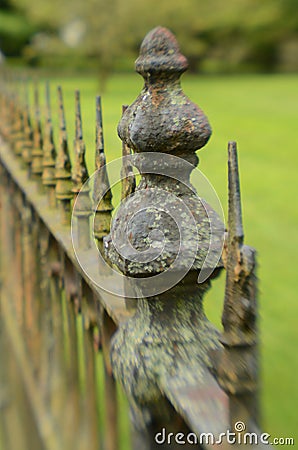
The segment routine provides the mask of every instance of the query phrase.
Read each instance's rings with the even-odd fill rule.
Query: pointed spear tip
[[[101,98],[102,97],[98,95],[97,97],[96,95],[96,152],[102,154],[104,153],[104,143],[103,136],[102,119]]]
[[[57,89],[58,95],[58,101],[60,113],[60,130],[62,131],[66,131],[66,123],[64,109],[63,96],[62,89],[61,85],[58,85]]]
[[[80,92],[81,91],[77,90],[75,92],[75,118],[76,116],[75,125],[75,136],[77,140],[81,140],[83,139],[82,126],[81,107],[80,102]]]
[[[243,230],[241,202],[240,183],[239,171],[237,151],[237,145],[235,141],[230,141],[228,144],[228,158],[229,192],[229,229],[234,236],[239,238],[243,238],[244,234]]]

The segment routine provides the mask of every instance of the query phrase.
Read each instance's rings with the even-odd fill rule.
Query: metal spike
[[[228,169],[229,191],[229,208],[228,217],[229,233],[230,237],[237,240],[243,242],[244,234],[243,230],[242,217],[241,203],[240,190],[239,173],[237,153],[237,145],[235,141],[230,141],[228,145]]]
[[[242,219],[239,174],[237,155],[237,147],[235,142],[229,142],[228,147],[229,208],[228,213],[228,239],[225,247],[226,273],[225,296],[222,320],[224,331],[220,339],[223,345],[223,351],[220,358],[217,371],[219,383],[229,396],[229,409],[231,425],[235,423],[239,416],[248,422],[248,417],[253,417],[258,422],[258,335],[256,323],[257,319],[257,290],[256,265],[256,250],[244,244],[244,237]]]
[[[75,136],[74,145],[75,161],[73,173],[72,178],[74,185],[72,191],[77,194],[80,190],[89,177],[85,159],[85,153],[86,149],[84,139],[83,141],[82,123],[80,101],[80,93],[77,89],[75,92]]]
[[[60,128],[59,135],[59,147],[56,160],[56,169],[55,173],[56,181],[56,197],[59,202],[61,211],[61,222],[66,225],[70,220],[70,202],[73,196],[72,192],[71,169],[71,165],[68,147],[67,135],[62,90],[61,86],[58,86],[57,93],[58,91],[59,119],[59,124]]]
[[[104,151],[104,140],[103,135],[102,118],[101,97],[97,95],[96,100],[96,148],[95,161],[95,165],[96,169],[97,169],[101,167],[100,162],[100,154],[105,152]]]
[[[94,234],[101,247],[103,237],[109,234],[110,228],[111,214],[113,207],[111,202],[112,196],[106,165],[106,160],[104,150],[102,119],[101,100],[100,96],[96,96],[96,142],[95,165],[96,170],[98,171],[95,176],[93,196],[93,199],[96,216],[94,222]]]
[[[75,135],[77,140],[83,139],[82,124],[81,112],[80,97],[80,92],[81,91],[77,90],[75,92],[75,108],[76,112],[75,131]]]
[[[39,179],[42,174],[43,170],[42,160],[43,162],[43,142],[41,124],[40,114],[39,97],[39,92],[37,83],[35,83],[34,90],[34,97],[35,117],[35,121],[33,141],[32,158],[32,175],[38,179]]]
[[[86,182],[89,177],[85,159],[85,144],[83,139],[82,124],[80,101],[80,93],[77,89],[75,92],[75,137],[74,141],[75,163],[72,177],[73,183],[72,193],[73,191],[76,199],[74,213],[77,218],[78,242],[80,248],[87,249],[90,247],[90,216],[92,213],[92,205],[90,197],[90,191],[89,184]]]
[[[32,158],[33,136],[33,132],[31,124],[30,114],[29,101],[29,95],[28,80],[25,81],[25,89],[24,94],[25,100],[25,104],[23,116],[24,135],[24,139],[22,147],[22,157],[26,167],[28,167],[29,171],[29,177],[30,175]]]

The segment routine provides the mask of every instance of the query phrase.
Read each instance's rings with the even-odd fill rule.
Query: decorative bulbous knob
[[[123,141],[136,152],[158,152],[171,153],[188,159],[186,154],[194,152],[206,144],[211,134],[211,128],[207,118],[199,107],[195,104],[184,94],[180,85],[180,76],[189,67],[186,58],[180,53],[178,43],[170,31],[162,27],[158,27],[147,34],[141,46],[140,55],[136,62],[136,71],[143,76],[145,83],[142,91],[136,100],[125,112],[118,126],[118,134]]]

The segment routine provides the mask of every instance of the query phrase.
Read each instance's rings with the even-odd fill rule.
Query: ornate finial
[[[101,96],[96,96],[96,143],[95,164],[95,168],[99,171],[95,176],[93,197],[93,201],[95,209],[94,234],[100,244],[104,236],[108,234],[110,230],[111,213],[113,209],[112,202],[112,195],[108,175],[106,168],[106,160],[104,150],[103,130],[102,123]]]
[[[25,104],[23,116],[24,132],[24,138],[22,146],[22,157],[25,164],[27,166],[30,168],[32,160],[33,134],[33,130],[32,129],[30,116],[29,105],[29,101],[28,82],[25,82]]]
[[[76,113],[75,124],[75,138],[74,142],[75,158],[75,162],[73,170],[72,178],[74,185],[72,191],[77,194],[80,190],[89,177],[87,168],[85,160],[85,144],[83,139],[82,126],[81,112],[80,103],[80,93],[77,89],[75,92],[75,109]]]
[[[92,212],[92,206],[89,194],[90,192],[89,184],[85,184],[89,177],[85,159],[85,144],[83,140],[82,123],[80,103],[80,93],[77,89],[75,92],[75,137],[74,141],[75,161],[72,177],[73,183],[72,191],[75,195],[76,202],[74,210],[74,213],[77,218],[78,224],[78,243],[80,248],[86,249],[90,247],[90,228],[89,219]]]
[[[135,189],[136,183],[135,177],[133,171],[132,165],[128,157],[132,156],[131,155],[131,150],[123,140],[122,143],[122,152],[123,160],[121,172],[121,198],[122,200],[133,193]],[[122,105],[122,116],[129,106],[127,105]]]
[[[244,238],[242,221],[240,189],[236,142],[229,142],[228,149],[229,206],[228,213],[228,236],[225,250],[226,274],[225,300],[222,320],[224,331],[221,340],[224,348],[218,369],[218,376],[220,384],[230,397],[230,409],[231,423],[234,424],[238,419],[248,423],[247,413],[252,417],[257,418],[258,414],[257,385],[258,374],[257,333],[256,322],[257,310],[256,305],[257,289],[256,285],[257,281],[255,272],[256,258],[254,249],[243,244]],[[246,395],[245,404],[242,411],[238,406],[233,405],[237,395]]]
[[[39,94],[37,82],[34,87],[34,95],[35,117],[35,122],[33,139],[32,160],[32,175],[40,179],[43,169],[43,142],[41,126],[40,112],[39,99]]]
[[[211,129],[206,117],[200,108],[192,102],[182,91],[179,78],[188,66],[186,58],[180,53],[177,41],[170,31],[162,27],[158,27],[151,31],[145,38],[141,46],[140,56],[136,61],[136,71],[143,76],[145,83],[143,90],[135,102],[126,110],[118,127],[119,136],[126,144],[136,152],[160,152],[171,153],[186,159],[194,160],[191,156],[195,151],[206,144],[211,134]]]
[[[48,198],[49,207],[54,208],[56,205],[56,200],[55,191],[56,181],[55,174],[56,152],[53,136],[53,130],[51,114],[50,97],[50,86],[47,81],[45,88],[46,112],[46,117],[44,134],[43,151],[43,160],[42,164],[43,168],[42,177],[42,184],[46,187]]]
[[[142,439],[146,440],[146,425],[156,423],[168,417],[169,423],[173,421],[158,386],[170,376],[176,385],[185,384],[183,368],[188,367],[192,381],[202,379],[207,369],[215,370],[210,354],[219,350],[218,333],[208,321],[203,310],[203,296],[210,286],[210,274],[222,266],[218,261],[221,253],[224,227],[216,213],[195,191],[190,182],[190,175],[198,161],[195,151],[207,142],[211,133],[208,121],[201,110],[186,97],[180,86],[179,76],[187,69],[187,60],[180,54],[176,38],[165,28],[156,28],[145,37],[135,69],[144,77],[145,83],[143,90],[134,103],[125,111],[118,127],[119,136],[126,145],[135,151],[132,160],[140,173],[141,179],[134,193],[122,201],[113,218],[111,233],[104,241],[107,258],[124,274],[125,296],[137,298],[137,313],[120,327],[113,337],[111,348],[111,360],[114,374],[125,390]],[[144,446],[154,447],[149,438]],[[146,418],[139,413],[146,408]],[[198,286],[198,275],[202,277]],[[207,258],[212,253],[212,259]]]
[[[147,34],[141,46],[140,55],[136,62],[136,70],[143,76],[145,83],[142,91],[135,101],[126,109],[118,126],[118,133],[122,141],[135,152],[132,160],[142,177],[136,191],[138,195],[131,195],[129,200],[121,205],[117,213],[117,220],[113,224],[113,235],[117,243],[116,247],[111,240],[107,239],[107,255],[123,271],[131,275],[153,274],[165,271],[177,258],[177,254],[184,255],[179,261],[176,271],[183,270],[190,264],[195,269],[206,269],[208,263],[208,271],[223,264],[217,258],[221,253],[223,237],[223,225],[214,210],[196,195],[190,184],[190,173],[198,163],[197,150],[206,144],[211,134],[211,130],[208,120],[200,108],[184,94],[180,85],[180,76],[188,67],[187,60],[180,52],[176,39],[170,31],[159,26]],[[144,250],[144,237],[151,234],[152,226],[164,235],[164,252],[148,263],[141,264],[131,260],[134,247],[137,260]],[[179,249],[172,243],[178,243],[180,238],[174,223],[170,226],[168,214],[153,212],[160,207],[170,212],[175,205],[175,214],[181,214],[181,221],[185,214],[184,207],[192,212],[188,219],[184,219],[184,229],[188,229],[187,242]],[[190,263],[190,253],[194,247],[195,242],[198,249],[194,262]],[[143,207],[137,224],[135,212],[138,203]],[[172,193],[162,202],[161,190]],[[154,246],[160,246],[160,239]],[[212,256],[207,262],[207,255]],[[172,197],[176,196],[176,203]]]
[[[69,223],[70,217],[70,202],[73,196],[72,190],[71,171],[71,165],[68,147],[66,125],[63,102],[62,89],[60,85],[57,90],[58,94],[59,112],[59,122],[60,126],[59,135],[59,147],[56,160],[55,172],[56,182],[56,197],[61,207],[61,220],[63,224]]]

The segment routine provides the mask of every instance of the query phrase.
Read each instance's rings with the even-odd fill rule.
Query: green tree
[[[68,52],[90,58],[97,58],[102,80],[106,78],[110,72],[125,57],[135,54],[145,33],[159,24],[168,27],[176,34],[184,53],[189,57],[193,70],[210,70],[229,71],[241,68],[248,70],[274,70],[277,66],[280,47],[285,41],[297,39],[297,0],[230,0],[223,5],[220,0],[201,1],[197,0],[185,0],[181,2],[169,0],[73,0],[70,7],[68,0],[39,0],[38,6],[31,0],[11,0],[27,17],[41,28],[51,32],[45,44],[40,46],[39,52]],[[32,44],[37,48],[38,39],[34,39]]]

